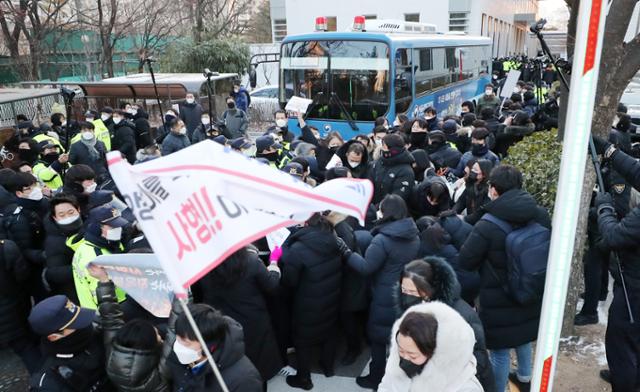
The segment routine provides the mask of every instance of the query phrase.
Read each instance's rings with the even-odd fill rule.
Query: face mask
[[[66,120],[62,122],[61,125],[63,127],[67,125],[67,121]]]
[[[82,135],[82,139],[86,141],[90,141],[94,138],[94,134],[92,132],[86,131],[84,132],[82,132],[81,137]]]
[[[195,99],[193,98],[187,98],[186,101],[189,105],[190,104],[194,103]]]
[[[201,357],[200,352],[192,349],[182,344],[176,339],[173,346],[173,350],[179,362],[184,365],[187,365],[197,361]]]
[[[120,227],[118,228],[112,228],[107,230],[105,238],[110,241],[119,241],[121,240],[122,232],[122,228]]]
[[[377,210],[376,212],[376,216],[378,220],[384,219],[383,218],[383,212],[382,214],[381,210]]]
[[[478,178],[478,174],[474,172],[470,172],[468,176],[468,177],[469,182],[475,183],[476,182]]]
[[[411,307],[412,306],[419,304],[423,302],[423,299],[419,297],[403,293],[401,295],[401,302],[403,309],[407,309]]]
[[[425,132],[420,132],[416,133],[411,133],[411,145],[415,147],[420,147],[424,145],[428,136],[429,135]]]
[[[393,125],[395,127],[397,127],[401,125],[399,121],[398,120],[394,120]]]
[[[76,215],[69,217],[58,220],[57,219],[57,224],[63,226],[67,226],[72,224],[80,219],[80,215]]]
[[[358,166],[359,164],[360,166],[360,162],[350,161],[349,159],[348,164],[351,168],[354,168]]]
[[[116,125],[120,123],[122,120],[122,118],[118,117],[114,117],[113,120],[114,124],[116,124]]]
[[[105,121],[109,120],[110,116],[109,114],[102,114],[101,116],[101,120],[104,121]]]
[[[425,120],[429,121],[430,120],[434,119],[435,116],[431,115],[426,115],[425,118]]]
[[[88,122],[93,122],[94,120],[95,119],[91,117],[87,117],[84,119]]]
[[[486,145],[474,144],[472,146],[472,154],[475,156],[481,156],[485,155],[488,151],[488,147]]]
[[[84,187],[85,194],[86,193],[93,193],[96,189],[98,184],[94,183],[93,184],[87,187]]]
[[[376,146],[381,146],[382,144],[382,139],[375,139],[375,142]]]
[[[410,361],[403,358],[400,358],[399,364],[400,368],[404,371],[407,376],[407,377],[412,378],[420,374],[424,368],[425,364],[426,366],[426,361],[425,363],[421,365],[417,365]]]
[[[132,109],[127,110],[128,113],[132,115],[135,115],[137,113],[137,109],[136,109],[130,108]]]
[[[382,151],[382,157],[385,158],[391,158],[392,154],[391,151]]]
[[[277,127],[282,128],[284,128],[286,126],[287,122],[285,119],[277,119],[275,122]]]
[[[210,119],[208,118],[202,118],[201,121],[203,125],[207,125],[210,124]]]
[[[178,133],[181,135],[185,135],[187,133],[187,129],[184,127],[180,129]]]
[[[19,149],[19,155],[21,159],[29,163],[33,163],[37,159],[38,155],[37,151],[29,149]]]
[[[229,102],[228,101],[227,106],[230,109],[234,109],[235,107],[235,103],[231,102]]]
[[[43,160],[49,164],[51,164],[57,160],[58,160],[59,156],[59,153],[50,153],[43,156]]]
[[[41,188],[39,187],[34,187],[26,198],[30,200],[38,201],[42,199],[43,198],[43,194]]]
[[[485,95],[489,96],[493,95],[493,90],[489,89],[488,89],[486,90],[485,91]]]
[[[237,94],[240,90],[240,88],[236,87],[234,89],[235,94],[236,92]]]

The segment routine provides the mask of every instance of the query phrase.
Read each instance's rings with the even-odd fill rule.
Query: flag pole
[[[181,297],[179,301],[184,312],[199,342],[202,347],[208,361],[223,392],[229,392],[228,388],[222,377],[222,376],[203,338],[199,329],[196,324],[190,311],[187,305],[188,299],[187,297]]]

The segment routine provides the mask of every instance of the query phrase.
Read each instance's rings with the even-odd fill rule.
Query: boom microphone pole
[[[601,192],[605,192],[605,187],[602,174],[600,161],[598,160],[597,153],[593,139],[593,134],[591,134],[589,138],[589,153],[596,173],[598,186]],[[546,19],[541,19],[530,26],[530,31],[535,34],[540,42],[543,51],[552,61],[555,66],[559,60],[555,60],[541,32],[547,22]],[[613,257],[619,274],[627,308],[627,309],[631,325],[635,322],[632,311],[621,264],[617,252],[613,250]],[[561,67],[556,66],[559,78],[567,91],[570,91],[569,86]]]
[[[163,127],[163,131],[166,130],[166,127],[162,107],[157,88],[154,71],[153,70],[152,63],[156,61],[153,57],[146,57],[143,61],[147,63],[151,77],[154,89],[156,100],[159,108],[161,121]],[[155,143],[155,134],[153,139]]]

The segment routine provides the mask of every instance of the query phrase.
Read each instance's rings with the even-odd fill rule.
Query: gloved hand
[[[283,252],[282,248],[278,246],[276,246],[271,253],[269,257],[269,260],[271,264],[275,264],[277,265],[279,261],[282,256]]]
[[[348,259],[352,253],[351,249],[349,248],[342,238],[338,237],[336,237],[337,239],[337,243],[339,250],[340,255],[344,258],[342,259]]]
[[[593,136],[593,140],[597,154],[600,155],[604,155],[607,150],[613,145],[606,140],[605,139],[598,136]]]
[[[604,192],[598,192],[594,200],[594,204],[597,210],[598,217],[601,213],[601,212],[608,209],[615,212],[613,205],[613,200],[611,194]]]

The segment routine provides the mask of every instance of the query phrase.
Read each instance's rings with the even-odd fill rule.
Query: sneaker
[[[582,326],[594,324],[598,324],[598,315],[596,314],[591,315],[587,314],[579,313],[575,316],[574,321],[574,325],[577,326]]]
[[[610,384],[611,384],[611,380],[610,371],[609,369],[603,369],[602,371],[601,369],[599,374],[601,379]]]
[[[517,387],[519,392],[530,392],[531,384],[530,382],[524,382],[520,381],[516,373],[510,373],[508,379],[509,377],[509,381]]]
[[[366,376],[357,377],[356,379],[356,383],[362,388],[367,389],[377,390],[377,388],[379,384],[379,380],[374,380],[374,378],[370,375]]]
[[[298,388],[306,390],[310,390],[313,388],[313,384],[310,378],[304,379],[303,379],[296,375],[297,376],[287,376],[286,378],[286,382],[290,387],[294,388]]]

